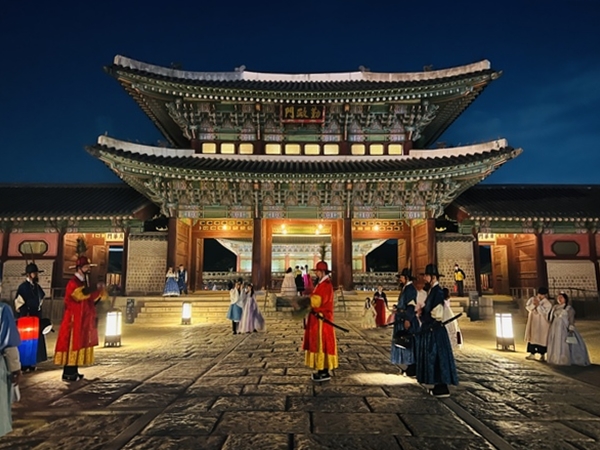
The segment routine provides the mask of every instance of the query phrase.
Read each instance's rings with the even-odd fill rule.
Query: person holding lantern
[[[54,364],[63,366],[62,381],[76,381],[82,379],[83,375],[78,372],[78,366],[83,365],[91,365],[94,361],[94,348],[98,343],[98,335],[95,304],[99,301],[108,297],[104,283],[98,283],[95,289],[88,285],[88,278],[91,268],[89,258],[80,255],[76,263],[76,272],[71,280],[67,284],[65,292],[65,309],[58,335],[54,357]]]
[[[45,293],[39,284],[39,279],[38,274],[44,271],[39,269],[35,263],[28,263],[24,275],[26,279],[18,288],[14,303],[18,318],[31,317],[36,317],[38,320],[38,327],[37,346],[35,362],[39,363],[48,360],[45,339],[41,325],[42,315],[41,309]],[[22,372],[32,371],[36,371],[36,364],[22,366]],[[21,354],[21,359],[24,363],[30,359]]]

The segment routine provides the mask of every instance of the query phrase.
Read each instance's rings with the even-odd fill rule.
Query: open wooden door
[[[493,286],[495,294],[504,295],[509,295],[510,291],[508,267],[508,254],[506,245],[492,245],[492,273],[494,286]]]

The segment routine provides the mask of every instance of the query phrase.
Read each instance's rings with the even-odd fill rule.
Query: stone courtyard
[[[21,384],[22,400],[14,407],[14,432],[0,439],[0,449],[404,449],[600,449],[600,388],[579,379],[599,380],[597,366],[564,372],[535,361],[524,361],[524,353],[494,351],[492,321],[472,323],[460,320],[467,344],[456,355],[461,385],[453,388],[450,399],[431,398],[414,380],[398,375],[398,370],[389,363],[390,329],[361,330],[356,321],[338,320],[352,331],[338,334],[340,365],[331,381],[319,385],[310,381],[310,372],[303,364],[301,323],[290,319],[267,317],[268,332],[233,336],[227,323],[178,326],[124,325],[122,348],[97,348],[95,366],[80,369],[86,378],[70,385],[60,380],[61,370],[48,362],[40,365],[38,371],[23,375]],[[594,362],[598,342],[597,322],[581,322]],[[55,334],[49,334],[48,349],[52,353]]]

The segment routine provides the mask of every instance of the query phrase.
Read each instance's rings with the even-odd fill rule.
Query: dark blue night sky
[[[229,1],[213,2],[172,0],[167,2],[104,1],[100,2],[7,2],[0,13],[0,41],[3,47],[0,75],[0,182],[119,182],[118,178],[85,151],[83,146],[95,143],[98,135],[106,133],[116,138],[154,145],[162,136],[127,93],[102,68],[117,54],[160,65],[181,64],[185,70],[227,71],[244,64],[251,71],[300,73],[354,71],[362,64],[374,72],[420,71],[426,64],[438,69],[489,59],[496,70],[503,70],[503,77],[492,83],[440,139],[453,146],[506,137],[512,146],[525,149],[523,154],[487,179],[493,183],[598,183],[600,179],[600,0],[543,1],[536,0],[482,1],[310,1]]]

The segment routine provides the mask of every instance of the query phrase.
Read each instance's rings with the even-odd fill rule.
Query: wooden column
[[[203,278],[204,247],[204,239],[201,237],[195,237],[192,232],[192,263],[188,273],[189,277],[189,289],[195,291],[202,290]]]
[[[352,250],[353,252],[352,239],[352,220],[346,217],[343,221],[343,236],[342,240],[343,256],[343,266],[341,283],[345,290],[351,290],[354,288],[352,267],[353,257]]]
[[[536,259],[537,281],[537,287],[548,287],[548,282],[547,269],[544,258],[543,237],[543,232],[535,232],[536,246]]]
[[[475,277],[475,282],[476,290],[480,296],[482,294],[481,275],[481,271],[480,252],[478,238],[478,233],[474,233],[473,248],[474,271]]]
[[[2,238],[2,242],[1,263],[3,264],[8,258],[8,249],[11,230],[9,226],[7,226],[3,229]]]
[[[127,267],[129,248],[129,243],[130,227],[126,227],[124,231],[123,246],[122,262],[121,285],[121,295],[126,295],[126,291],[125,289],[126,285],[127,271]]]
[[[173,267],[175,269],[177,262],[177,232],[178,218],[168,218],[168,227],[167,262],[167,266]]]
[[[262,263],[261,258],[263,252],[262,245],[262,219],[256,217],[253,221],[252,257],[252,280],[255,290],[261,289],[265,287]]]
[[[343,260],[344,262],[343,253],[343,219],[332,221],[331,244],[331,265],[330,270],[332,271],[331,278],[334,289],[338,288],[342,282]]]
[[[436,246],[435,223],[435,218],[431,219],[427,219],[427,245],[428,253],[430,256],[430,263],[437,264],[437,250]]]
[[[64,227],[60,227],[58,232],[58,236],[57,251],[56,261],[53,267],[53,270],[51,282],[51,288],[63,288],[64,253],[64,239],[66,231]],[[52,292],[48,294],[52,295]]]
[[[598,250],[596,247],[596,233],[590,230],[588,234],[590,254],[590,258],[594,265],[595,272],[596,278],[596,283],[597,289],[600,293],[600,269],[598,259]]]
[[[272,273],[272,224],[270,220],[263,219],[261,230],[261,262],[263,282],[265,286],[271,287]]]

